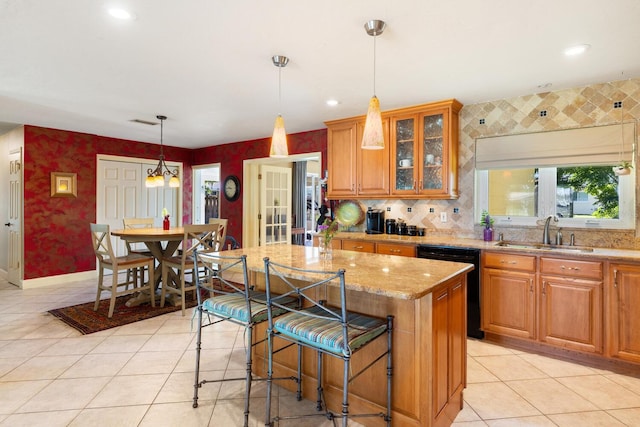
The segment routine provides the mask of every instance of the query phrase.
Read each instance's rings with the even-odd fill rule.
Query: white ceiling
[[[164,126],[164,144],[193,148],[270,136],[278,112],[278,68],[271,63],[272,54],[290,56],[290,64],[282,70],[282,112],[288,133],[324,128],[323,121],[364,114],[373,91],[373,40],[362,27],[370,18],[386,20],[387,28],[377,39],[376,91],[383,110],[452,98],[467,104],[636,77],[640,77],[640,0],[399,0],[325,0],[318,2],[295,0],[0,0],[0,134],[17,124],[30,124],[159,144],[159,127],[133,123],[132,119],[154,121],[157,114],[169,116]],[[124,5],[137,15],[134,21],[117,21],[106,13],[110,5]],[[563,49],[584,42],[592,47],[581,57],[564,57]],[[331,97],[340,101],[337,107],[328,107],[324,102]],[[538,85],[553,84],[543,90]]]

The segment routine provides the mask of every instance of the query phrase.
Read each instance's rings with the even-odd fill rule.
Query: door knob
[[[9,221],[8,223],[3,224],[8,227],[12,225]]]

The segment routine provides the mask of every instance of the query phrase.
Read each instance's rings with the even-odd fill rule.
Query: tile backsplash
[[[460,113],[459,180],[460,197],[456,200],[361,200],[365,210],[369,207],[385,209],[385,218],[403,218],[407,223],[427,228],[427,236],[431,233],[481,238],[482,228],[474,223],[474,155],[476,138],[483,137],[558,130],[620,123],[620,111],[613,108],[614,101],[624,100],[624,122],[636,121],[640,115],[640,79],[636,78],[552,92],[548,92],[463,106]],[[575,233],[576,245],[640,249],[640,220],[636,218],[636,230],[592,230],[562,228],[567,243],[571,233]],[[517,227],[501,226],[496,228],[495,236],[501,231],[507,240],[538,241],[541,237],[542,226],[534,227]],[[640,204],[640,191],[636,190],[636,213]],[[446,222],[441,222],[441,212],[446,212]]]

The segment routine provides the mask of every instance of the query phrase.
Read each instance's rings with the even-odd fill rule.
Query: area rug
[[[119,326],[158,316],[164,314],[181,310],[181,305],[173,306],[166,304],[165,307],[160,307],[158,297],[156,301],[156,307],[152,307],[149,302],[135,307],[127,307],[126,302],[133,296],[127,295],[116,298],[116,302],[112,318],[108,318],[108,314],[110,299],[105,299],[101,300],[97,311],[93,310],[95,301],[85,303],[61,308],[54,309],[47,311],[72,327],[84,334],[89,334]],[[186,308],[191,308],[197,304],[196,299],[192,296],[194,292],[188,292],[186,297],[185,304]]]

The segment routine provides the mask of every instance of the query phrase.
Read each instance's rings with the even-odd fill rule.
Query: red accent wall
[[[69,131],[36,127],[25,125],[24,149],[24,279],[29,279],[94,270],[96,261],[90,238],[89,223],[96,221],[96,190],[97,154],[106,154],[158,160],[158,145],[117,139]],[[191,199],[192,189],[191,158],[192,150],[164,146],[164,153],[167,160],[184,162],[183,222],[189,223],[191,216]],[[77,198],[50,198],[50,173],[55,171],[77,173]]]
[[[92,248],[88,224],[96,221],[96,190],[97,154],[105,154],[158,160],[158,145],[63,130],[44,128],[26,125],[24,143],[24,279],[31,279],[94,270],[96,261]],[[243,160],[268,157],[270,138],[256,140],[227,144],[194,150],[165,146],[164,153],[167,160],[183,162],[183,223],[190,224],[192,216],[192,166],[220,162],[222,179],[232,173],[242,179]],[[289,154],[300,154],[312,152],[322,152],[322,164],[326,166],[326,129],[288,135]],[[55,171],[77,173],[77,198],[50,198],[50,173]],[[228,202],[222,196],[221,207],[229,220],[229,233],[241,241],[242,237],[242,200]]]
[[[221,163],[220,175],[222,182],[228,175],[235,175],[241,180],[241,193],[244,192],[243,173],[243,161],[247,159],[253,159],[269,157],[271,137],[253,140],[213,146],[194,151],[193,166],[214,163]],[[327,165],[327,129],[311,131],[287,135],[288,146],[290,155],[317,152],[322,152],[322,165]],[[243,207],[242,196],[233,202],[229,202],[222,194],[220,202],[220,210],[228,220],[228,234],[233,236],[242,243],[242,219]]]

